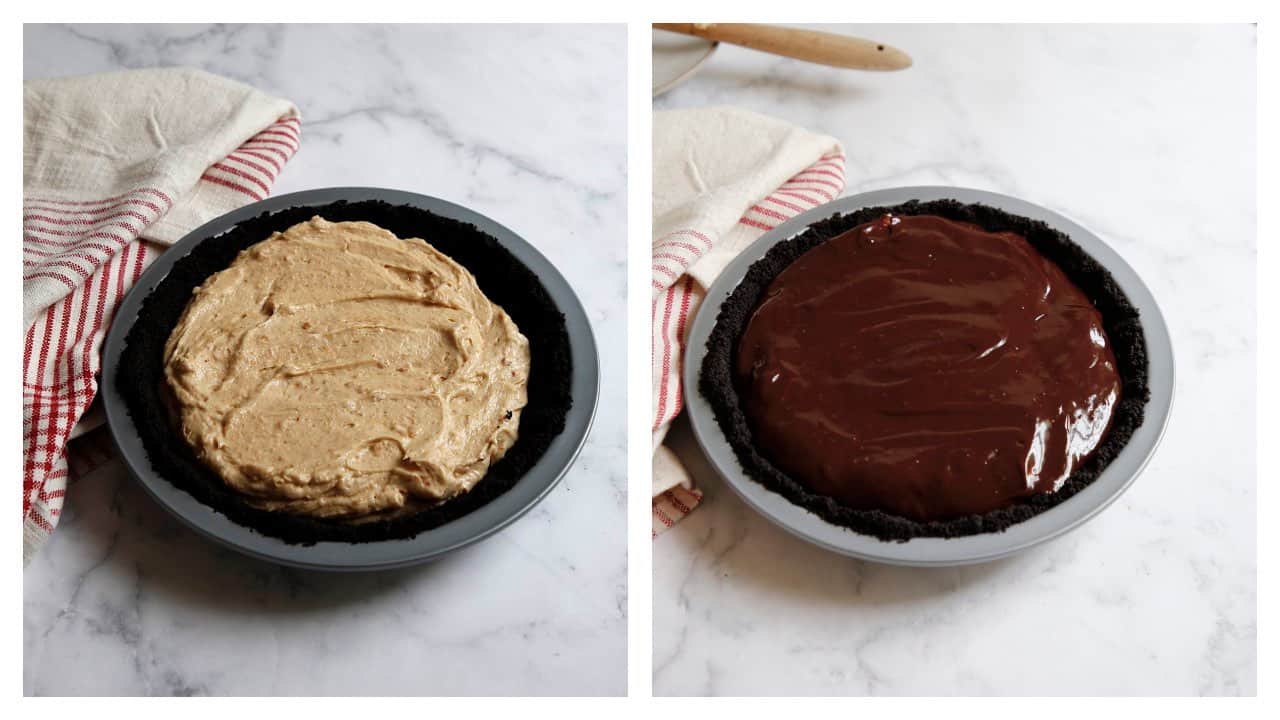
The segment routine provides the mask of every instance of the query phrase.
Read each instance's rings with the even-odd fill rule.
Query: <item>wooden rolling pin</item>
[[[862,39],[818,31],[745,23],[654,23],[654,28],[732,44],[778,55],[835,67],[877,71],[892,71],[906,69],[912,65],[911,57],[902,51],[884,44]]]

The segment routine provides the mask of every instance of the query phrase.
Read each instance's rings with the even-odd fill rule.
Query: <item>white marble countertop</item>
[[[694,79],[653,103],[656,109],[715,104],[736,104],[840,137],[848,151],[848,194],[884,187],[926,184],[966,185],[1015,195],[1062,212],[1096,231],[1139,271],[1162,306],[1174,338],[1178,378],[1173,414],[1164,443],[1140,479],[1117,503],[1076,532],[1009,560],[964,569],[918,570],[861,563],[812,547],[776,528],[742,504],[698,457],[684,426],[674,436],[707,496],[702,507],[654,543],[655,694],[1256,694],[1255,225],[1255,28],[1133,27],[847,26],[844,31],[895,45],[914,56],[915,67],[897,75],[835,71],[722,46]]]
[[[198,538],[152,502],[113,461],[72,486],[60,527],[24,573],[24,690],[26,694],[401,695],[456,694],[623,694],[626,688],[625,421],[626,33],[623,25],[564,27],[293,26],[289,27],[29,26],[25,29],[24,73],[27,78],[184,63],[228,76],[295,101],[303,111],[303,147],[281,175],[274,193],[337,185],[374,185],[423,192],[464,204],[509,226],[546,254],[578,292],[594,325],[602,362],[602,393],[595,427],[577,464],[542,504],[498,535],[424,567],[376,574],[342,575],[292,571],[250,560]]]

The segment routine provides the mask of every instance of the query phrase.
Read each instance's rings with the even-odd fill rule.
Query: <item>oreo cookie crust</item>
[[[320,206],[295,208],[262,214],[202,243],[178,261],[142,303],[136,320],[126,337],[116,379],[148,457],[158,475],[239,524],[289,543],[307,545],[323,541],[358,543],[408,538],[466,515],[506,492],[533,466],[563,429],[572,401],[570,393],[571,362],[570,343],[564,317],[536,275],[490,235],[473,226],[417,208],[378,201],[340,202]],[[469,492],[446,503],[409,515],[382,520],[354,523],[264,511],[250,505],[198,459],[176,431],[163,397],[164,377],[163,348],[196,287],[212,274],[226,268],[242,250],[317,214],[332,222],[363,221],[374,223],[403,238],[421,237],[469,270],[486,296],[505,309],[530,342],[528,396],[516,442]]]
[[[819,221],[797,236],[777,244],[749,268],[747,274],[722,305],[707,343],[707,353],[699,373],[699,388],[711,406],[720,427],[748,477],[833,524],[884,540],[905,541],[914,537],[955,537],[1000,531],[1056,506],[1092,483],[1125,446],[1142,422],[1149,397],[1147,350],[1138,312],[1109,272],[1068,237],[1044,223],[984,205],[942,200],[867,208]],[[777,467],[758,450],[742,407],[734,377],[738,342],[765,289],[778,274],[804,253],[843,232],[889,213],[900,215],[934,215],[955,221],[971,223],[991,232],[1013,231],[1026,239],[1040,254],[1057,265],[1098,309],[1113,349],[1121,382],[1121,399],[1114,411],[1111,428],[1088,461],[1075,470],[1058,492],[1038,495],[993,512],[943,521],[920,522],[876,510],[856,510],[842,505],[832,498],[812,492]]]

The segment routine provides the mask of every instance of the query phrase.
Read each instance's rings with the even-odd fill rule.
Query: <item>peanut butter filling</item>
[[[529,343],[503,309],[488,300],[468,271],[421,239],[404,240],[366,221],[331,223],[316,216],[247,249],[229,266],[198,287],[165,346],[165,375],[184,437],[201,459],[254,505],[264,509],[320,517],[362,519],[411,510],[445,501],[470,490],[515,442],[530,369]]]

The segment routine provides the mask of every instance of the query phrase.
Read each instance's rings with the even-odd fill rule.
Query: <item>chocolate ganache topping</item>
[[[1055,492],[1093,451],[1107,432],[1121,385],[1099,312],[1063,272],[1016,233],[991,233],[976,226],[933,216],[886,216],[837,236],[805,253],[774,278],[738,343],[735,378],[756,443],[775,465],[812,490],[854,509],[876,509],[920,521],[944,520],[1001,509],[1033,494]]]

